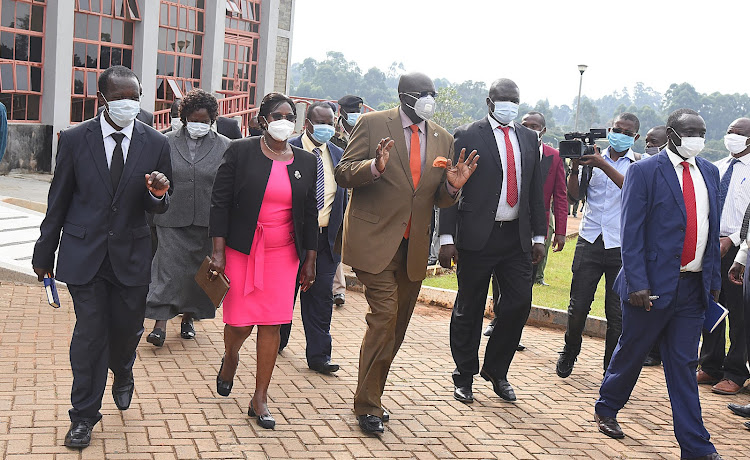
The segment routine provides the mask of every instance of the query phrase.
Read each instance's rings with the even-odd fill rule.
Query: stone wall
[[[287,85],[287,76],[289,53],[290,42],[289,38],[279,36],[277,39],[276,55],[275,68],[274,89],[279,92],[285,93]]]
[[[8,123],[8,140],[5,154],[0,163],[0,174],[5,174],[13,169],[20,169],[35,172],[51,172],[53,135],[52,126],[34,123]]]

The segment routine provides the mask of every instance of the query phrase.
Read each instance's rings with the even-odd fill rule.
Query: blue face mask
[[[625,152],[633,146],[635,139],[627,135],[621,133],[617,133],[610,131],[608,134],[608,140],[610,145],[614,150],[616,152]]]
[[[519,105],[514,103],[510,101],[494,101],[494,106],[493,115],[495,119],[503,125],[506,125],[513,121],[518,115]]]
[[[312,133],[312,137],[318,142],[322,144],[328,142],[332,138],[335,133],[335,130],[333,126],[325,124],[317,124],[312,126],[314,129]]]
[[[361,113],[357,112],[355,113],[348,113],[347,116],[346,121],[349,126],[355,126],[358,120],[361,115]]]

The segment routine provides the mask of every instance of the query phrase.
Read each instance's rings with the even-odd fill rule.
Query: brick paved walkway
[[[278,422],[276,431],[264,431],[245,415],[254,383],[254,339],[246,344],[231,397],[224,399],[215,393],[215,379],[223,349],[220,319],[196,323],[197,341],[179,339],[179,321],[171,322],[165,347],[157,350],[143,339],[135,369],[136,393],[131,409],[121,413],[114,407],[109,387],[105,393],[102,422],[95,428],[92,445],[81,453],[61,446],[69,424],[67,415],[71,377],[68,358],[68,345],[73,324],[73,312],[68,291],[62,291],[63,308],[54,311],[44,303],[41,288],[6,284],[0,286],[0,452],[3,458],[165,459],[226,458],[277,459],[288,458],[333,459],[366,458],[519,458],[523,459],[580,458],[679,458],[679,451],[671,429],[669,404],[660,367],[645,369],[631,401],[619,417],[628,438],[617,442],[597,433],[591,420],[601,372],[602,339],[587,339],[573,375],[564,381],[554,376],[554,365],[562,338],[562,332],[528,327],[522,341],[529,349],[517,355],[510,376],[520,400],[513,404],[500,401],[485,381],[475,380],[475,404],[467,406],[452,400],[450,373],[453,367],[448,344],[449,312],[419,306],[405,343],[392,368],[383,403],[393,414],[383,437],[369,437],[361,434],[351,410],[365,305],[362,295],[349,292],[346,305],[333,313],[334,360],[343,366],[337,376],[323,377],[308,370],[304,358],[304,337],[301,327],[296,327],[289,347],[279,359],[270,390],[270,407]],[[701,393],[706,423],[723,458],[749,458],[750,434],[741,425],[742,420],[725,409],[728,402],[750,403],[750,395],[718,396],[703,388]]]

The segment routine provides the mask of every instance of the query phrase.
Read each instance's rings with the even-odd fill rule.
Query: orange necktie
[[[415,191],[420,180],[421,170],[421,148],[418,131],[418,126],[414,124],[410,126],[412,132],[410,146],[410,156],[409,163]],[[411,216],[404,234],[404,238],[408,239],[409,238],[411,222]]]

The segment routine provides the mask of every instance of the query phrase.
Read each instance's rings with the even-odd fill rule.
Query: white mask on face
[[[745,150],[748,147],[747,142],[749,138],[738,134],[731,133],[724,136],[724,144],[728,151],[732,154],[738,154]]]
[[[285,141],[291,136],[294,131],[295,127],[295,123],[285,119],[277,120],[267,124],[267,131],[275,140],[280,141]]]
[[[420,118],[424,120],[428,120],[432,118],[435,112],[436,108],[436,102],[433,96],[429,95],[422,97],[418,98],[411,94],[406,93],[402,93],[416,100],[414,106],[406,105],[414,110],[415,114]]]
[[[131,124],[136,118],[140,110],[140,100],[124,99],[109,102],[103,97],[106,104],[106,109],[112,122],[121,128],[124,128]]]
[[[697,156],[703,149],[705,145],[705,139],[701,137],[681,137],[673,130],[676,136],[681,139],[681,145],[676,147],[678,152],[677,153],[684,158],[691,158]]]
[[[175,118],[171,118],[171,125],[172,131],[178,131],[182,128],[183,124],[180,118],[176,117]]]
[[[210,125],[205,123],[197,122],[188,122],[186,127],[190,137],[194,139],[198,139],[207,135],[210,130]]]

